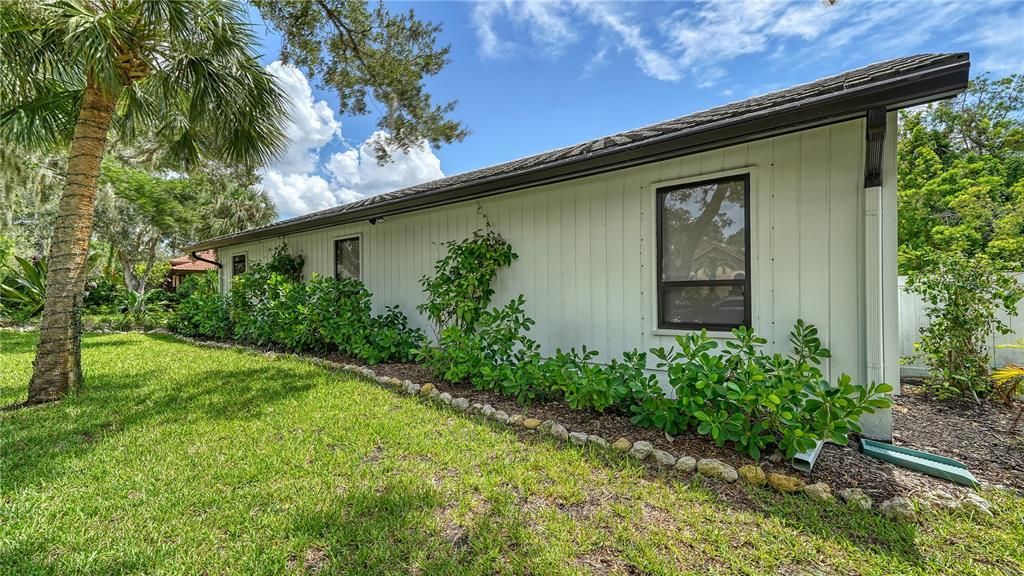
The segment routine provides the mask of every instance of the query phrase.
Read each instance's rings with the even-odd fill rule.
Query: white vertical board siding
[[[906,278],[901,276],[899,280],[899,318],[900,356],[906,360],[900,368],[901,374],[911,376],[921,376],[928,373],[923,357],[916,357],[915,345],[920,339],[920,329],[928,324],[926,313],[926,306],[921,297],[908,291],[905,286]],[[1024,338],[1024,301],[1018,303],[1016,316],[1011,317],[1001,311],[997,316],[1011,329],[1010,333],[1003,335],[993,333],[988,340],[992,355],[991,367],[1001,367],[1009,363],[1024,364],[1024,350],[999,348],[996,346],[1013,343]],[[1024,273],[1016,273],[1017,282],[1024,286]]]
[[[742,169],[751,169],[751,293],[753,327],[770,341],[773,350],[788,351],[788,333],[798,317],[817,325],[835,357],[826,370],[847,372],[857,380],[863,376],[864,357],[862,323],[864,300],[862,274],[864,121],[856,120],[614,172],[403,215],[390,216],[375,225],[360,222],[222,248],[219,259],[228,267],[233,254],[246,251],[250,263],[268,260],[275,246],[286,240],[292,253],[306,257],[304,276],[333,273],[333,239],[354,234],[362,236],[362,274],[377,309],[396,304],[419,326],[432,333],[425,319],[414,310],[424,298],[418,281],[443,253],[443,242],[463,239],[487,221],[511,243],[519,258],[497,277],[494,305],[501,305],[522,292],[527,298],[526,312],[538,322],[531,333],[545,352],[582,345],[599,350],[604,362],[631,349],[673,345],[674,334],[655,331],[655,284],[654,191],[660,183]]]

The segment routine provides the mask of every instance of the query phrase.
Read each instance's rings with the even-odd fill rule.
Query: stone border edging
[[[701,476],[728,483],[740,482],[756,487],[768,487],[782,494],[802,494],[813,502],[828,504],[838,501],[830,485],[824,482],[808,484],[798,477],[772,472],[767,473],[757,464],[747,464],[737,469],[721,460],[710,458],[698,460],[690,456],[674,454],[655,448],[647,441],[632,442],[623,436],[611,444],[600,436],[581,431],[570,431],[563,424],[550,420],[543,421],[520,414],[509,414],[490,405],[482,405],[440,390],[435,383],[427,383],[421,386],[411,381],[377,375],[371,368],[336,362],[315,356],[259,350],[242,344],[194,339],[162,329],[153,329],[144,333],[167,335],[187,343],[214,348],[238,350],[270,357],[288,357],[303,360],[324,368],[362,377],[383,387],[424,400],[442,404],[458,411],[477,416],[511,427],[548,435],[559,441],[582,447],[594,446],[617,453],[660,470],[691,474],[695,472]],[[879,504],[876,511],[893,520],[914,523],[921,522],[921,512],[934,509],[952,511],[959,510],[985,517],[994,516],[991,503],[971,490],[961,500],[942,490],[931,490],[916,500],[903,496],[893,497]],[[858,487],[839,489],[837,498],[846,505],[864,510],[875,509],[873,500]]]

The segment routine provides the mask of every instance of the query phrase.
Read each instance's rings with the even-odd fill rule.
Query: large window
[[[360,260],[360,237],[350,237],[336,240],[334,244],[335,261],[335,278],[339,280],[347,278],[361,279]]]
[[[657,237],[658,247],[657,278],[658,300],[658,327],[668,329],[692,329],[727,330],[743,325],[750,326],[749,227],[749,174],[716,179],[657,189]]]
[[[232,257],[232,276],[236,276],[245,273],[246,269],[246,254],[237,254]]]

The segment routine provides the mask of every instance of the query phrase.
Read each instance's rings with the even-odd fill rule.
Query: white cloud
[[[348,191],[361,197],[370,196],[403,188],[443,177],[440,160],[425,143],[406,152],[396,149],[389,149],[391,162],[382,166],[377,162],[374,151],[374,143],[385,135],[379,131],[355,148],[333,154],[328,161],[326,167],[332,176],[333,182],[343,190]]]
[[[275,60],[266,69],[276,77],[290,104],[289,144],[283,155],[260,171],[262,187],[268,191],[281,217],[287,218],[336,206],[363,198],[430,180],[443,176],[439,159],[426,144],[407,153],[391,149],[391,162],[382,167],[377,164],[372,144],[385,134],[377,132],[354,148],[333,154],[325,163],[321,163],[322,149],[332,143],[341,143],[341,123],[328,103],[315,98],[303,71]]]
[[[975,57],[982,67],[998,72],[1020,71],[1024,62],[1021,47],[1024,27],[1024,3],[1016,0],[900,2],[865,0],[844,0],[832,6],[813,0],[696,0],[666,14],[659,3],[637,3],[627,9],[621,4],[580,0],[531,1],[514,3],[509,1],[478,3],[473,10],[482,57],[494,57],[518,52],[530,54],[529,47],[543,48],[543,53],[558,56],[568,45],[589,41],[598,44],[586,54],[601,54],[610,47],[633,55],[638,68],[649,77],[665,81],[677,81],[688,75],[700,87],[710,87],[727,76],[729,63],[744,56],[759,55],[774,66],[795,66],[828,58],[840,66],[870,58],[879,60],[920,50],[927,43],[954,34],[973,18],[983,18],[982,22],[970,21],[971,33],[963,37],[983,47]],[[583,78],[596,73],[604,57],[592,57],[581,65]]]
[[[293,66],[274,61],[266,67],[267,71],[275,76],[290,105],[290,122],[287,128],[289,144],[285,151],[269,168],[282,173],[301,173],[313,171],[317,163],[319,149],[341,133],[341,124],[335,117],[333,109],[324,101],[314,99],[311,88],[303,72]]]
[[[615,34],[623,45],[634,52],[637,65],[647,75],[659,80],[672,81],[680,80],[682,75],[676,63],[653,47],[651,41],[643,34],[641,26],[631,21],[628,15],[620,13],[607,4],[583,2],[579,4],[589,15],[592,21]]]
[[[577,35],[569,15],[570,5],[559,0],[505,0],[477,3],[473,10],[473,21],[477,37],[480,43],[480,55],[485,58],[499,58],[511,55],[519,48],[519,44],[512,40],[500,39],[495,29],[496,19],[503,18],[513,23],[518,30],[525,31],[532,43],[551,55],[558,55],[564,48],[577,40]]]

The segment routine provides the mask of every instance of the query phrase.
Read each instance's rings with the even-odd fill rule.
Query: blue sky
[[[987,71],[997,76],[1024,71],[1024,1],[961,1],[915,0],[900,2],[845,0],[830,8],[821,1],[716,0],[681,3],[604,3],[561,1],[387,3],[392,11],[414,9],[418,17],[444,25],[439,42],[451,45],[451,64],[427,84],[436,101],[459,100],[454,115],[472,131],[464,142],[397,155],[393,164],[381,168],[373,162],[367,142],[375,132],[375,117],[341,117],[336,112],[337,98],[332,92],[319,90],[301,72],[276,64],[281,39],[250,11],[263,40],[263,60],[279,78],[293,102],[293,145],[282,159],[264,170],[264,185],[271,193],[283,218],[413,184],[655,122],[826,76],[876,61],[921,52],[971,51],[973,75]]]

